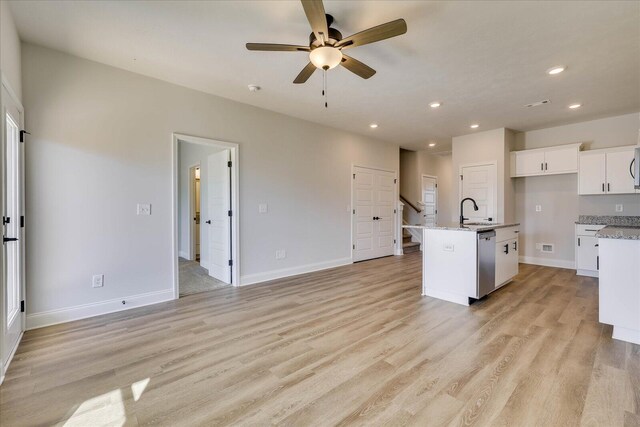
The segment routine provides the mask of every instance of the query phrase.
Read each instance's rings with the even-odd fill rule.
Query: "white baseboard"
[[[239,286],[244,286],[268,281],[288,277],[337,267],[352,264],[352,258],[342,258],[333,260],[299,266],[260,273],[245,275],[241,276]]]
[[[583,276],[598,278],[599,276],[599,272],[597,271],[595,271],[578,269],[577,268],[576,275]]]
[[[174,292],[172,288],[165,290],[152,292],[92,303],[86,304],[55,310],[30,314],[26,318],[26,329],[29,330],[38,328],[72,321],[120,311],[167,301],[174,299]],[[123,300],[127,304],[122,304]]]
[[[519,259],[520,263],[537,265],[551,267],[570,269],[575,269],[575,262],[573,261],[544,258],[541,258],[525,256],[520,256]]]

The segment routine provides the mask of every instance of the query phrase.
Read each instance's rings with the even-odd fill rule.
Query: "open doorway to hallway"
[[[234,269],[237,265],[234,255],[237,251],[236,237],[237,229],[233,208],[237,204],[236,183],[233,165],[237,149],[234,145],[201,138],[174,135],[175,173],[176,245],[177,272],[175,292],[180,297],[236,284]]]

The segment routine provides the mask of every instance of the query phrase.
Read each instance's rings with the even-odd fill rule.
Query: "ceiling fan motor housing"
[[[327,43],[328,45],[332,46],[343,38],[342,34],[334,28],[328,28],[328,33],[329,39]],[[316,38],[314,33],[312,32],[309,37],[309,43],[311,50],[322,45]]]

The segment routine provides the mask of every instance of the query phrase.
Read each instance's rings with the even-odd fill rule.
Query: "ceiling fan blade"
[[[370,28],[345,38],[336,43],[336,47],[340,47],[344,49],[376,42],[401,35],[407,32],[407,26],[404,19],[399,19],[394,21],[393,21]]]
[[[322,0],[301,0],[302,4],[304,10],[313,32],[315,33],[316,38],[323,46],[328,39],[328,28],[326,15]]]
[[[304,83],[308,80],[315,70],[317,69],[313,63],[309,62],[298,75],[295,79],[293,83],[295,84],[299,84]]]
[[[281,44],[259,43],[246,43],[246,49],[254,51],[298,51],[309,52],[310,48],[306,46],[302,46]]]
[[[373,76],[377,72],[365,64],[353,58],[343,54],[343,59],[341,65],[350,71],[364,79],[367,79]]]

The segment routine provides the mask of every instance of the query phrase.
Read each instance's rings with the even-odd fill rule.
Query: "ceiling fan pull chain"
[[[328,96],[327,91],[327,80],[326,69],[324,69],[323,72],[323,95],[325,99],[325,108],[328,108],[328,104],[327,99]]]

